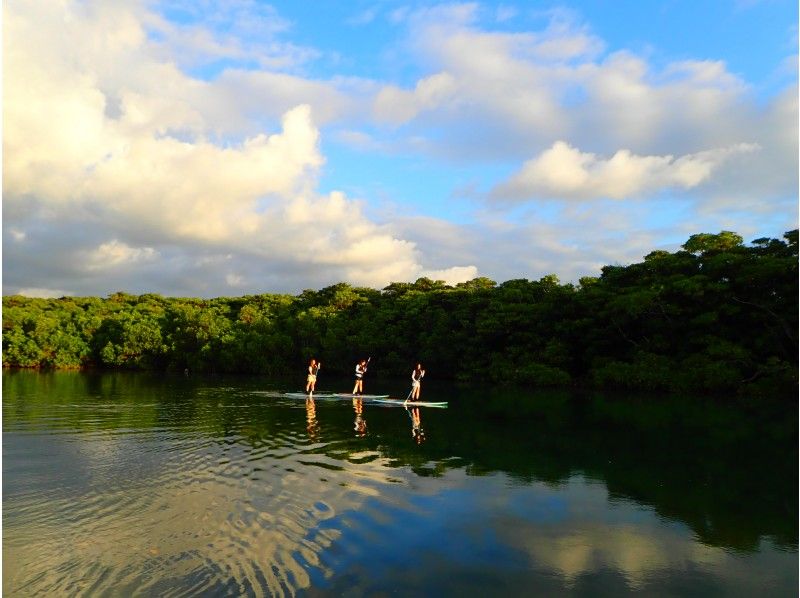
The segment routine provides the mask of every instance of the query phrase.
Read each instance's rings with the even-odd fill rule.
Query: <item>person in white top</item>
[[[318,372],[321,368],[321,362],[318,363],[315,359],[312,358],[309,363],[306,389],[306,393],[312,394],[315,389],[315,386]]]
[[[355,382],[354,387],[352,393],[354,395],[359,394],[363,394],[363,377],[367,370],[368,360],[362,360],[358,362],[355,368]]]
[[[421,364],[417,363],[416,367],[412,372],[411,376],[412,384],[412,389],[410,395],[410,400],[415,401],[419,399],[420,392],[421,388],[421,381],[425,374],[425,370],[423,369]]]

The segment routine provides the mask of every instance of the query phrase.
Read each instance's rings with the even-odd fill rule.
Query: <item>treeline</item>
[[[553,274],[536,281],[517,279],[498,284],[484,277],[452,286],[422,277],[414,283],[393,283],[381,290],[338,284],[317,291],[307,290],[298,295],[268,294],[209,300],[115,293],[107,298],[38,299],[13,296],[3,297],[3,366],[33,368],[78,368],[89,367],[278,375],[302,371],[311,355],[323,361],[326,374],[349,374],[357,358],[372,355],[371,374],[404,377],[418,360],[437,378],[559,386],[574,384],[613,388],[774,393],[795,392],[798,384],[798,231],[794,229],[780,239],[760,238],[747,245],[733,232],[693,235],[678,252],[654,251],[634,265],[603,267],[601,277],[583,277],[577,285],[560,283]]]

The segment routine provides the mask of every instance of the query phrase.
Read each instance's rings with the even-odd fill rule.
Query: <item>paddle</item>
[[[366,363],[364,367],[363,373],[366,374],[370,360],[371,360],[371,356],[369,356]],[[363,390],[362,393],[363,395]]]

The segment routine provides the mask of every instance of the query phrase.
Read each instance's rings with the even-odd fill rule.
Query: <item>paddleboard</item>
[[[319,399],[336,399],[341,398],[337,395],[332,393],[322,393],[314,392],[311,396],[307,393],[299,392],[287,392],[281,395],[288,398],[299,399],[306,399],[310,398]]]
[[[288,398],[301,399],[313,398],[316,399],[352,399],[357,398],[369,401],[371,401],[379,398],[388,399],[390,395],[357,395],[342,393],[330,393],[314,392],[310,398],[308,393],[296,392],[288,392],[281,395]]]
[[[417,407],[430,407],[445,408],[448,406],[448,402],[439,402],[417,401],[408,401],[407,404],[404,400],[398,399],[375,399],[374,402],[390,405],[405,406],[410,408]]]

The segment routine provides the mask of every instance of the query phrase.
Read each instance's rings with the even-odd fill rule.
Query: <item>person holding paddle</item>
[[[419,362],[412,372],[411,376],[412,384],[412,388],[406,400],[417,401],[419,398],[421,387],[421,381],[425,374],[425,371]]]
[[[363,394],[363,377],[367,370],[367,366],[369,362],[370,357],[368,360],[362,360],[356,364],[355,371],[355,383],[354,388],[352,392],[353,395],[359,394]]]
[[[312,358],[309,363],[307,380],[306,391],[309,395],[312,394],[315,389],[315,385],[318,373],[321,368],[321,362],[318,363],[315,359]]]

